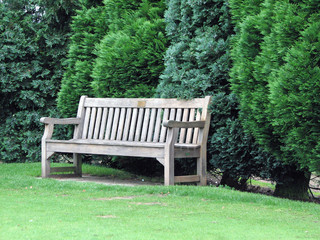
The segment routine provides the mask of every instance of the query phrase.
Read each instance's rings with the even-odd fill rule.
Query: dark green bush
[[[252,133],[259,143],[267,151],[290,165],[286,167],[288,177],[282,176],[287,181],[275,191],[279,195],[303,199],[308,198],[308,180],[310,176],[308,170],[316,169],[314,163],[319,162],[317,155],[318,136],[317,123],[312,119],[316,116],[309,114],[318,106],[316,98],[318,89],[315,81],[318,77],[318,65],[310,51],[316,51],[319,40],[317,27],[307,33],[308,26],[319,22],[319,1],[264,1],[252,8],[242,5],[244,1],[231,0],[231,7],[234,12],[234,18],[237,24],[237,34],[233,41],[233,67],[231,71],[232,88],[239,98],[240,104],[240,115],[245,128]],[[305,153],[312,151],[311,149],[316,150],[309,155]],[[313,88],[311,92],[311,84]]]
[[[75,7],[71,1],[56,2],[48,1],[27,1],[23,0],[19,1],[13,1],[5,0],[0,2],[0,107],[0,160],[7,162],[15,162],[40,161],[40,140],[43,133],[43,127],[39,122],[40,117],[48,115],[57,116],[55,100],[62,76],[62,61],[66,53],[66,47],[69,28],[69,20]]]

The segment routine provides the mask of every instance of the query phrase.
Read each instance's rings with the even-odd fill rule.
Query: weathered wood
[[[150,116],[150,110],[148,107],[146,110],[145,108],[145,112],[142,126],[141,139],[142,143],[143,142],[147,140],[147,134],[150,118],[149,120]]]
[[[119,107],[132,108],[166,108],[170,105],[170,108],[197,108],[203,105],[203,98],[198,98],[190,100],[167,99],[159,98],[144,99],[142,98],[87,98],[84,107],[111,107],[115,108]],[[145,103],[142,106],[141,103]]]
[[[186,130],[188,129],[184,128],[181,128],[180,133],[179,139],[179,143],[185,143],[186,135]],[[189,117],[189,109],[184,109],[183,112],[182,122],[187,122]]]
[[[62,119],[54,118],[44,117],[40,119],[41,124],[42,123],[49,124],[60,124],[64,125],[69,124],[73,125],[80,124],[81,122],[81,118],[66,118]]]
[[[151,115],[149,125],[148,131],[147,142],[151,142],[152,140],[153,135],[156,122],[155,123],[157,110],[156,109],[152,109],[151,111]]]
[[[197,143],[198,141],[199,131],[199,127],[195,127],[194,130],[192,143]],[[196,117],[196,121],[200,121],[201,117],[199,109],[197,111]],[[205,121],[204,124],[205,126]]]
[[[50,169],[50,173],[63,172],[73,172],[75,171],[75,167],[53,167]]]
[[[200,182],[200,176],[198,175],[188,175],[186,176],[175,176],[174,178],[174,182],[177,183],[192,182]]]
[[[103,108],[103,113],[101,121],[101,125],[99,133],[99,139],[102,139],[100,140],[104,139],[105,129],[106,131],[106,125],[108,113],[108,108]]]
[[[167,134],[167,128],[163,126],[162,125],[160,134],[160,138],[159,142],[163,142],[161,143],[165,142],[166,132]],[[167,107],[164,111],[163,118],[162,117],[163,121],[167,121],[169,118],[169,110]]]
[[[168,120],[163,122],[163,126],[173,128],[202,128],[204,127],[206,122],[204,121],[197,121],[185,122],[172,120]]]
[[[153,142],[158,142],[159,140],[161,125],[161,115],[163,110],[160,108],[158,109],[157,110],[157,114],[156,118],[155,129],[153,138]]]
[[[131,121],[129,135],[129,141],[133,141],[134,140],[134,136],[136,127],[136,123],[138,115],[138,110],[139,109],[135,108],[133,110]]]
[[[165,185],[171,185],[175,182],[197,182],[201,185],[206,185],[206,144],[210,121],[210,116],[207,109],[210,101],[210,97],[188,101],[173,99],[124,99],[90,98],[82,96],[79,103],[77,117],[66,119],[40,118],[45,125],[45,131],[41,141],[42,157],[42,177],[49,177],[51,173],[64,170],[73,171],[76,175],[81,176],[82,163],[81,154],[92,154],[156,158],[165,168]],[[197,158],[197,175],[174,177],[174,158]],[[50,168],[49,157],[55,153],[73,153],[74,166],[60,169]],[[74,138],[70,140],[51,140],[55,124],[75,124]]]
[[[187,134],[185,143],[191,143],[192,141],[193,130],[192,128],[188,128],[187,130]],[[188,121],[190,121],[190,122],[195,120],[195,109],[191,109],[190,112]]]
[[[119,123],[117,134],[117,136],[116,140],[121,140],[122,138],[124,127],[125,120],[126,110],[125,108],[121,108]]]
[[[113,118],[114,114],[114,108],[109,108],[109,112],[107,122],[106,130],[105,135],[105,139],[109,140],[110,138],[112,127]]]
[[[86,108],[85,112],[85,116],[83,129],[82,138],[85,138],[83,139],[87,138],[88,134],[89,124],[91,113],[91,108],[87,107],[89,108]]]
[[[85,111],[84,105],[85,101],[87,98],[87,96],[81,96],[80,100],[79,101],[78,109],[77,114],[77,118],[79,118],[81,119],[81,123],[79,125],[75,125],[73,138],[76,139],[81,138],[81,137],[83,130],[84,121]]]
[[[128,139],[130,127],[131,117],[132,112],[132,108],[128,108],[127,111],[126,116],[124,129],[123,133],[123,137],[122,139],[123,141],[127,141]]]
[[[102,115],[102,108],[98,108],[97,112],[95,125],[93,139],[98,139],[99,135],[100,128]]]
[[[164,169],[165,167],[164,174],[164,182],[166,186],[175,184],[174,183],[174,145],[177,140],[178,133],[178,129],[177,128],[173,128],[169,130],[167,140],[165,145],[164,154]]]
[[[89,126],[87,138],[92,140],[93,136],[95,125],[96,116],[97,108],[92,108],[91,111],[90,118],[89,123],[90,121]]]
[[[143,118],[144,114],[144,110],[143,108],[139,108],[138,120],[137,121],[136,129],[134,141],[140,141],[140,139],[142,127]]]

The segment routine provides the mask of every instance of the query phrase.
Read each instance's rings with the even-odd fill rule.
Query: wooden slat
[[[139,109],[135,108],[133,110],[131,121],[129,135],[129,141],[133,141],[134,140],[134,136],[135,132],[136,124],[138,114],[138,110]]]
[[[90,122],[89,127],[88,134],[87,138],[90,139],[92,139],[94,128],[95,123],[96,115],[97,108],[93,108],[91,109]]]
[[[144,142],[147,140],[147,133],[149,125],[150,117],[150,109],[148,108],[146,109],[145,110],[143,124],[142,126],[141,141]]]
[[[177,111],[175,119],[177,121],[181,121],[182,117],[182,109],[180,108],[178,109],[177,110]],[[179,141],[179,137],[181,136],[178,136],[178,143]],[[180,128],[179,131],[181,131]]]
[[[161,127],[161,118],[162,112],[163,110],[159,108],[158,110],[157,108],[157,114],[156,118],[155,129],[153,138],[153,142],[158,142],[159,140],[160,133]]]
[[[88,134],[89,122],[91,112],[91,108],[86,108],[86,110],[84,122],[82,137],[84,139],[86,139]]]
[[[192,142],[192,138],[193,130],[194,129],[190,128],[188,129],[187,130],[187,134],[185,143],[190,143]],[[188,121],[194,121],[195,117],[195,109],[191,109],[190,112]]]
[[[104,139],[105,128],[106,126],[108,112],[108,108],[103,108],[103,113],[101,121],[100,133],[99,134],[99,139]]]
[[[71,172],[75,171],[75,167],[53,167],[51,168],[50,169],[50,173],[61,172]]]
[[[149,125],[147,140],[147,142],[151,142],[152,140],[153,135],[155,126],[156,121],[155,123],[156,117],[157,109],[153,109],[155,108],[151,109],[151,115]]]
[[[87,98],[85,102],[85,107],[111,107],[115,108],[119,107],[130,108],[165,108],[169,106],[172,108],[197,108],[203,105],[204,99],[200,98],[189,100],[168,99],[160,98],[145,99],[139,98]]]
[[[162,126],[161,125],[161,129],[159,142],[164,142],[165,140],[167,129],[166,127]],[[164,111],[163,118],[162,117],[162,122],[166,120],[168,120],[169,116],[169,110],[167,107]]]
[[[140,139],[141,132],[142,128],[143,119],[144,115],[144,110],[143,108],[139,108],[139,113],[137,123],[135,135],[135,141],[139,141]]]
[[[175,176],[174,178],[174,182],[178,183],[189,182],[199,182],[200,180],[200,176],[198,175],[189,175],[185,176]]]
[[[185,128],[183,128],[180,130],[179,143],[185,143],[186,134],[186,130],[188,129]],[[189,109],[185,109],[184,108],[183,113],[182,121],[187,121],[189,116]]]
[[[194,131],[193,135],[193,139],[192,143],[196,144],[198,141],[199,132],[199,128],[195,128]],[[196,120],[200,120],[201,118],[201,114],[199,110],[198,108],[196,116]]]
[[[125,141],[129,140],[128,139],[130,126],[132,111],[132,108],[128,108],[126,114],[126,118],[124,128],[123,136],[122,140]]]
[[[116,135],[118,127],[120,115],[120,108],[115,108],[115,111],[113,121],[111,135],[110,139],[112,140],[116,140]]]
[[[77,118],[80,118],[81,120],[81,124],[75,126],[74,133],[73,139],[78,139],[82,137],[83,129],[83,125],[84,121],[85,111],[84,104],[87,97],[88,96],[81,96],[79,103],[77,114]]]
[[[96,119],[94,131],[93,139],[98,139],[101,122],[102,114],[102,108],[98,108],[97,115],[96,114]]]
[[[122,138],[124,127],[125,118],[126,114],[126,110],[125,108],[121,108],[119,123],[117,134],[117,135],[116,139],[119,140],[123,139]]]
[[[111,130],[113,119],[114,112],[114,108],[109,108],[109,112],[107,122],[106,130],[105,135],[105,139],[108,140],[110,139]]]

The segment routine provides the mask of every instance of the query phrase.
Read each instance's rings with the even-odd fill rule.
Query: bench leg
[[[199,157],[201,158],[197,158],[197,175],[201,176],[200,177],[200,182],[197,184],[203,186],[207,185],[207,180],[206,173],[207,169],[206,162],[206,155],[203,155]]]
[[[174,185],[174,159],[172,155],[171,157],[165,158],[164,171],[164,184],[165,186]]]
[[[75,167],[75,175],[80,176],[78,177],[82,177],[82,158],[81,154],[78,154],[74,153],[73,156],[73,163]]]
[[[49,177],[50,173],[50,162],[47,150],[46,149],[46,143],[43,141],[41,145],[41,172],[42,178],[46,178]]]

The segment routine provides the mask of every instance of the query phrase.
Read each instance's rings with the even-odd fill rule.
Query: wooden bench
[[[62,119],[43,117],[40,121],[46,125],[41,145],[42,153],[42,178],[48,177],[57,172],[74,172],[77,176],[82,176],[82,166],[81,154],[94,154],[116,156],[149,157],[157,159],[164,167],[164,185],[172,185],[176,182],[197,182],[201,185],[206,185],[206,157],[208,132],[210,123],[210,114],[208,114],[208,108],[210,97],[201,98],[190,100],[164,99],[142,99],[90,98],[82,95],[78,107],[77,117]],[[197,175],[181,176],[174,176],[174,158],[197,158]],[[51,168],[49,157],[55,153],[73,153],[73,167]],[[75,125],[73,139],[67,140],[54,140],[52,137],[55,124],[70,124]]]

